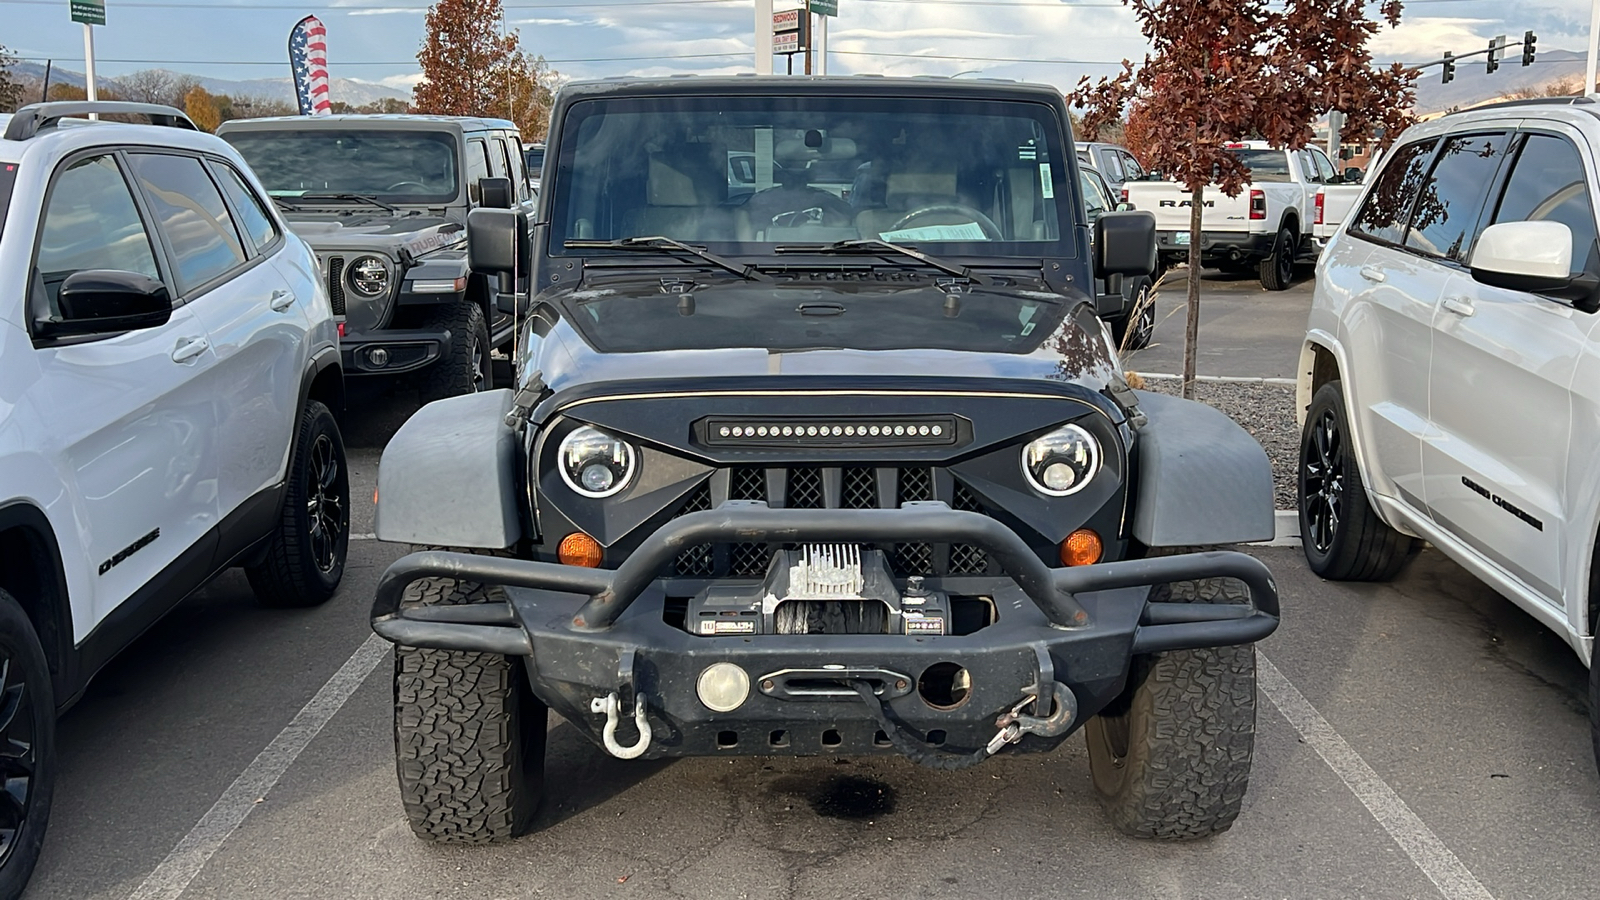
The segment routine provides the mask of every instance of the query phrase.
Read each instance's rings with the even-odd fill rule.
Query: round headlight
[[[582,496],[600,498],[614,495],[627,486],[634,474],[636,467],[636,455],[633,447],[626,442],[591,426],[583,426],[568,434],[561,443],[558,452],[558,465],[562,476],[567,485]]]
[[[1031,442],[1024,447],[1022,453],[1022,469],[1031,487],[1041,493],[1051,496],[1065,496],[1076,492],[1088,484],[1097,473],[1101,464],[1101,448],[1097,439],[1090,433],[1078,425],[1069,424]]]
[[[376,297],[388,292],[390,273],[386,262],[376,256],[366,256],[357,259],[351,263],[347,269],[349,286],[356,293],[366,297]]]

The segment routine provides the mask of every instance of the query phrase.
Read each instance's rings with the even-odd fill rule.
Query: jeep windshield
[[[247,130],[228,133],[224,137],[241,153],[274,198],[304,198],[337,203],[360,203],[363,197],[390,203],[446,204],[457,197],[459,180],[455,138],[450,133],[367,129],[335,130],[319,129]]]
[[[710,248],[725,255],[774,255],[781,246],[787,264],[808,249],[837,254],[844,241],[887,241],[946,257],[1073,257],[1070,198],[1073,186],[1063,162],[1062,126],[1049,106],[1023,101],[926,100],[846,95],[838,96],[600,98],[575,104],[567,116],[558,164],[549,170],[554,192],[549,253],[558,257],[596,252],[580,243],[657,236]],[[892,254],[895,264],[905,265],[905,255]]]

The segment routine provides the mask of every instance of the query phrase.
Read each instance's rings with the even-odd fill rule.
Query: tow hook
[[[641,693],[636,696],[633,718],[639,734],[639,740],[631,747],[620,745],[615,738],[620,718],[620,702],[617,693],[613,692],[604,698],[598,697],[591,699],[591,712],[606,715],[606,722],[602,735],[604,748],[615,757],[621,759],[634,759],[646,752],[652,740],[652,729],[647,718],[647,696]]]

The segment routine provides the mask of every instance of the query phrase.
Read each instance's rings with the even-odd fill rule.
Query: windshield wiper
[[[751,281],[771,281],[770,277],[749,265],[733,261],[705,249],[663,236],[638,236],[612,240],[588,239],[565,240],[563,246],[568,249],[597,249],[636,250],[662,252],[679,251],[691,254],[729,272]]]
[[[369,195],[356,193],[309,193],[299,195],[297,199],[314,200],[346,200],[364,202],[391,212],[397,211],[397,207]]]
[[[947,262],[915,249],[881,239],[849,239],[823,245],[781,245],[774,248],[775,253],[864,254],[888,255],[895,254],[907,257],[951,275],[980,284],[989,284],[988,279],[971,271],[968,267]]]

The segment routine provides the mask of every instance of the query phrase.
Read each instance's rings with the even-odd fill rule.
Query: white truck
[[[1240,141],[1227,146],[1251,170],[1251,180],[1237,197],[1229,197],[1215,188],[1204,193],[1202,216],[1202,262],[1229,272],[1257,271],[1264,288],[1284,291],[1292,281],[1296,262],[1312,262],[1353,206],[1362,189],[1359,184],[1346,182],[1323,151],[1312,146],[1298,151],[1272,147],[1266,141]],[[1164,265],[1187,259],[1192,195],[1180,185],[1170,181],[1129,181],[1123,185],[1123,200],[1138,209],[1152,211],[1157,219],[1159,252]]]

